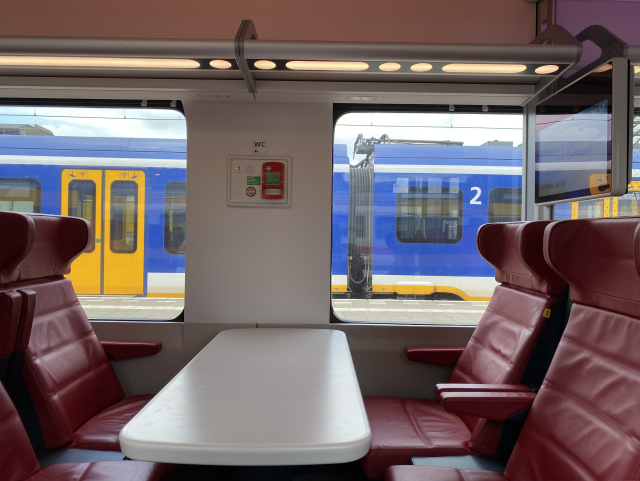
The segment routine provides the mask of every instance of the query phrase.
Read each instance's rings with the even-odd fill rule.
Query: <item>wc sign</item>
[[[253,141],[253,153],[267,154],[267,142],[265,141]]]

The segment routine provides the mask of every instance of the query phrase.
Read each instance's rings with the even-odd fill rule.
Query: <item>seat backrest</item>
[[[541,388],[527,418],[506,469],[505,476],[512,481],[522,481],[534,479],[593,480],[625,480],[640,479],[640,276],[640,217],[614,219],[592,219],[561,221],[548,226],[545,233],[545,256],[548,262],[569,284],[574,304],[564,333]]]
[[[486,311],[482,317],[464,351],[448,379],[449,383],[475,383],[484,384],[519,383],[550,310],[567,284],[545,262],[543,251],[544,230],[550,221],[535,221],[492,224],[486,224],[480,227],[477,238],[477,246],[480,253],[495,269],[497,282],[501,283],[495,289]],[[462,417],[472,431],[476,426],[477,418]]]
[[[3,386],[0,383],[0,478],[4,481],[22,481],[37,473],[40,469],[38,462],[24,427],[16,410]]]
[[[3,271],[3,278],[10,284],[0,285],[0,289],[32,290],[36,296],[31,334],[25,354],[22,371],[39,420],[46,447],[50,448],[62,446],[72,441],[74,431],[99,412],[123,398],[124,394],[116,375],[77,298],[70,280],[63,275],[69,273],[72,261],[84,251],[90,241],[90,224],[81,218],[11,213],[0,213],[0,231],[4,228],[3,222],[11,216],[28,217],[31,222],[10,221],[27,232],[19,232],[15,239],[28,239],[31,235],[33,247],[15,264],[14,269]]]

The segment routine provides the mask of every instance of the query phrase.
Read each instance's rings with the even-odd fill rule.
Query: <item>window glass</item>
[[[0,177],[0,211],[9,211],[27,213],[41,213],[41,185],[39,181],[35,179],[23,178],[4,178]]]
[[[115,253],[134,253],[137,248],[137,236],[138,224],[137,220],[138,200],[138,187],[137,183],[130,181],[116,181],[111,185],[110,228],[110,243],[111,251]]]
[[[186,237],[186,182],[169,182],[165,188],[164,240],[164,247],[167,252],[171,254],[184,254],[186,247],[185,243]]]
[[[85,253],[93,252],[95,248],[95,231],[96,227],[95,223],[96,205],[96,187],[95,182],[88,180],[73,180],[69,183],[68,216],[83,218],[90,222],[92,230],[91,242]]]
[[[92,234],[89,247],[72,262],[69,278],[89,319],[114,319],[171,321],[180,316],[184,309],[186,205],[186,122],[182,112],[170,108],[170,101],[149,101],[145,108],[81,106],[74,100],[74,106],[20,106],[0,105],[0,210],[70,216],[84,218],[91,224]]]
[[[493,188],[489,194],[489,204],[488,223],[494,223],[521,221],[522,203],[522,188]]]
[[[583,201],[557,204],[552,207],[552,219],[559,220],[594,218],[635,216],[640,214],[640,106],[640,98],[636,97],[636,107],[634,112],[633,125],[632,180],[625,195],[614,198],[605,198]],[[636,73],[636,82],[639,82],[640,67]]]
[[[462,237],[462,206],[463,202],[461,190],[457,187],[443,187],[439,185],[425,187],[410,187],[408,193],[397,193],[396,235],[399,241],[406,243],[442,243],[451,244],[459,242]]]
[[[333,312],[340,320],[359,322],[438,324],[476,324],[483,314],[496,286],[494,269],[477,253],[476,238],[478,228],[485,223],[520,220],[522,176],[522,114],[492,113],[490,107],[487,113],[350,112],[340,117],[335,126],[332,237],[332,268],[331,287]]]

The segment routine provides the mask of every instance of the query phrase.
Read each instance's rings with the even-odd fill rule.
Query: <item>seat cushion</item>
[[[457,415],[446,412],[438,403],[425,399],[411,399],[376,397],[365,397],[364,402],[371,428],[372,436],[370,450],[361,462],[369,479],[382,479],[387,468],[393,465],[410,464],[411,456],[449,456],[470,454],[467,446],[471,437],[471,433],[466,425]]]
[[[108,451],[120,451],[119,433],[126,423],[127,423],[146,405],[153,395],[138,395],[126,398],[118,402],[104,410],[92,418],[79,428],[74,434],[74,438],[70,448]]]
[[[43,469],[36,474],[23,481],[159,481],[172,471],[174,466],[156,463],[135,461],[106,461],[90,463],[70,463],[54,464]]]
[[[386,471],[385,481],[504,481],[508,478],[497,472],[477,470],[462,470],[450,468],[425,466],[393,466]]]

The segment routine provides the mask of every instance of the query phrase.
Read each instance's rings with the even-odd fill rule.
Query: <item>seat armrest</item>
[[[445,411],[461,415],[466,415],[498,421],[504,421],[508,418],[530,407],[536,397],[536,393],[526,392],[445,392],[438,396],[439,402]]]
[[[109,358],[115,360],[121,360],[128,359],[151,356],[160,352],[162,348],[162,344],[158,342],[134,342],[112,341],[100,341],[101,344]]]
[[[449,366],[455,364],[464,350],[464,347],[409,347],[404,350],[409,361],[438,365]]]
[[[531,392],[531,389],[527,385],[513,384],[469,384],[447,383],[441,383],[436,385],[435,392],[436,390],[436,397],[445,392]]]

